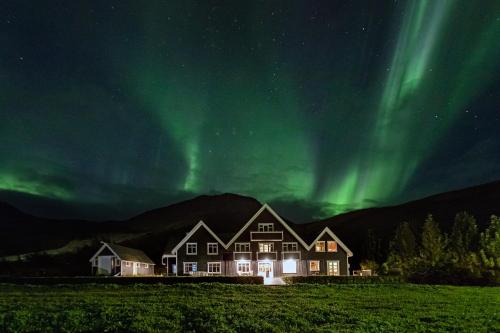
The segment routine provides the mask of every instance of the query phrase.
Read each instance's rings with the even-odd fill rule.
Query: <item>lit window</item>
[[[208,264],[207,269],[208,273],[216,274],[220,274],[221,272],[221,263],[219,262],[208,262]]]
[[[250,243],[235,243],[235,252],[250,252]]]
[[[325,241],[318,241],[316,242],[315,251],[318,252],[325,252]]]
[[[131,265],[131,264],[128,260],[126,263],[126,267],[130,267]]]
[[[250,263],[248,262],[238,262],[237,265],[237,272],[240,273],[249,273],[250,271]]]
[[[273,252],[274,250],[274,243],[259,243],[259,252]]]
[[[309,264],[309,268],[311,272],[316,272],[320,271],[320,261],[310,261]]]
[[[329,275],[333,275],[338,276],[339,274],[339,261],[327,261],[327,274]]]
[[[149,266],[149,265],[144,263],[142,266],[144,267],[142,268],[148,268]]]
[[[218,253],[218,243],[207,243],[207,254],[210,255],[217,255]]]
[[[334,241],[328,241],[327,244],[327,251],[330,252],[337,252],[337,243]]]
[[[197,263],[195,262],[184,262],[184,273],[186,274],[193,273],[197,271]]]
[[[269,232],[274,231],[274,224],[272,223],[259,223],[258,226],[258,231],[261,232]]]
[[[295,260],[284,260],[283,263],[283,273],[293,274],[297,272],[297,261]]]
[[[186,254],[189,255],[196,255],[197,253],[197,243],[187,243],[186,246]]]
[[[298,246],[297,242],[286,242],[282,243],[282,251],[287,252],[288,252],[298,251]]]

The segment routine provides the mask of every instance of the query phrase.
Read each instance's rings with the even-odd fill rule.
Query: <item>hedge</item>
[[[116,284],[121,285],[144,284],[172,284],[195,283],[215,283],[238,284],[263,284],[263,277],[259,276],[213,276],[191,277],[187,276],[171,277],[152,276],[148,277],[141,277],[0,277],[0,283],[15,284],[49,285],[66,284]]]
[[[400,283],[405,282],[403,278],[399,276],[334,276],[318,275],[316,276],[295,276],[283,277],[284,281],[289,284],[305,283],[312,284],[381,284]]]

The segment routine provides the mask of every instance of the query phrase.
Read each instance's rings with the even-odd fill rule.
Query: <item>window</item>
[[[297,251],[298,251],[298,246],[297,242],[283,242],[282,245],[282,251],[286,252]]]
[[[250,262],[238,262],[237,265],[237,272],[240,273],[249,273],[250,271]]]
[[[187,274],[193,273],[197,271],[197,263],[195,262],[184,262],[184,273]]]
[[[316,242],[315,251],[318,252],[325,252],[325,241],[318,241]]]
[[[339,274],[339,261],[327,261],[327,275],[333,275],[338,276]]]
[[[130,267],[131,265],[131,264],[128,260],[126,263],[126,267]]]
[[[250,243],[235,243],[235,252],[250,252]]]
[[[269,232],[274,231],[274,224],[272,223],[259,223],[258,226],[258,231],[261,232]]]
[[[209,273],[216,274],[220,274],[221,272],[221,263],[219,262],[208,262],[207,271]]]
[[[312,272],[319,272],[320,270],[320,261],[314,260],[309,262],[309,270]]]
[[[218,253],[218,243],[207,243],[207,254],[210,255],[217,255]]]
[[[274,250],[274,243],[259,243],[259,252],[273,252]]]
[[[283,273],[293,274],[297,272],[297,261],[295,260],[284,260],[283,263]]]
[[[186,254],[189,255],[196,255],[197,253],[197,243],[187,243],[186,246]]]
[[[147,268],[150,266],[148,264],[144,263],[142,265],[143,268]]]
[[[334,241],[328,241],[327,244],[327,251],[330,252],[337,252],[337,243]]]

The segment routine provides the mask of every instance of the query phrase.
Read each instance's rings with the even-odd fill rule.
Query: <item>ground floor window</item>
[[[250,273],[250,262],[237,262],[237,272],[241,274],[242,273],[246,274]]]
[[[197,271],[197,263],[195,262],[184,262],[184,273],[186,274],[193,273]]]
[[[221,263],[219,262],[208,262],[208,264],[207,269],[208,273],[216,274],[220,274],[221,272]]]
[[[313,261],[309,261],[309,270],[312,272],[319,272],[320,270],[320,261],[318,260],[311,260]]]
[[[293,274],[297,273],[297,261],[292,259],[288,259],[283,261],[283,273]]]
[[[327,274],[330,275],[340,275],[339,270],[339,261],[327,261]]]

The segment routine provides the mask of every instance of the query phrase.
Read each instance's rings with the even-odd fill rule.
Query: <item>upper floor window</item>
[[[327,251],[330,252],[337,252],[337,243],[334,241],[328,241],[327,244]]]
[[[217,255],[218,253],[218,243],[207,243],[207,254],[210,255]]]
[[[250,243],[235,243],[235,252],[250,252]]]
[[[282,245],[282,251],[286,252],[297,251],[298,251],[298,243],[296,242],[283,242]]]
[[[186,254],[189,255],[196,255],[197,253],[197,243],[186,243]]]
[[[273,252],[274,250],[274,243],[259,243],[259,252]]]
[[[259,223],[258,226],[258,231],[261,232],[267,232],[274,231],[274,224],[272,223]]]
[[[325,241],[318,241],[316,242],[315,251],[318,252],[325,252]]]

